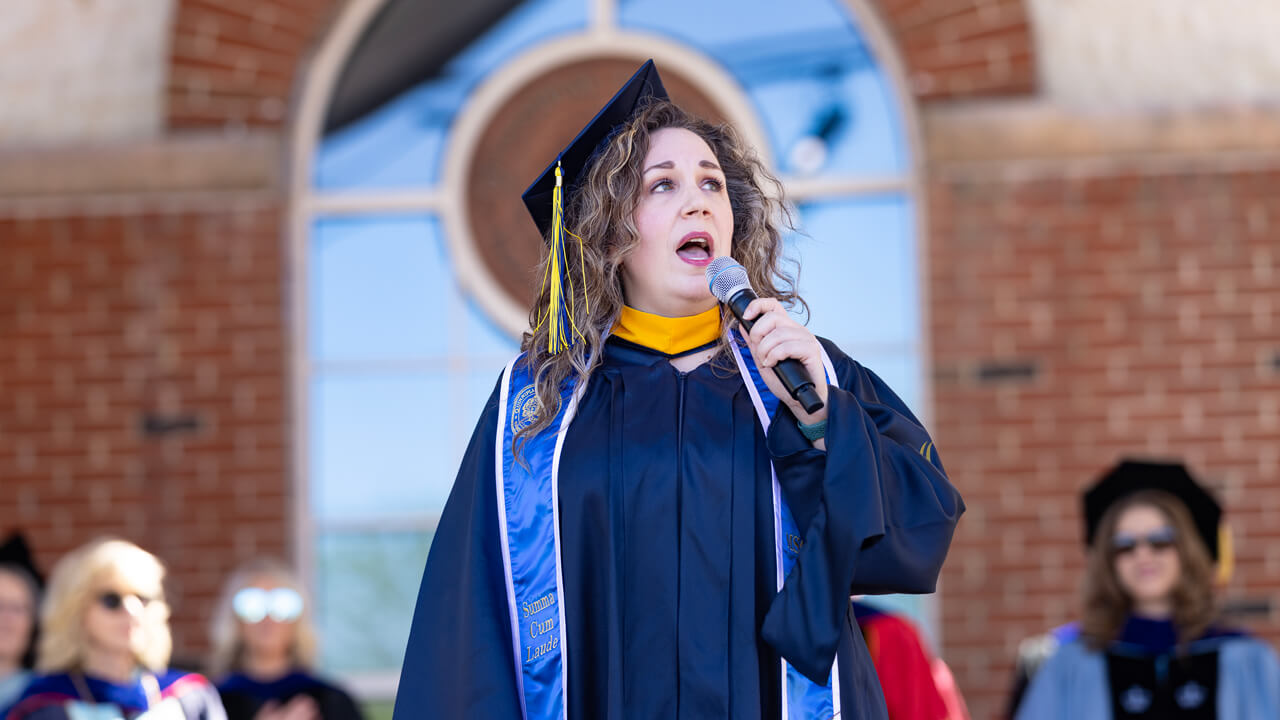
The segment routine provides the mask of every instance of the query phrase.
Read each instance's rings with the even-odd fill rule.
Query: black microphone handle
[[[793,399],[800,403],[807,413],[814,413],[825,405],[816,391],[813,381],[803,363],[793,358],[788,358],[778,362],[772,369]],[[757,297],[751,289],[742,289],[729,298],[727,304],[744,329],[749,333],[755,322],[746,320],[743,316],[747,307]]]

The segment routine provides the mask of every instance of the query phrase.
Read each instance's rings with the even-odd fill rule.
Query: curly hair
[[[559,412],[563,384],[572,374],[582,387],[600,362],[602,349],[625,303],[620,268],[641,239],[633,218],[642,190],[642,166],[655,131],[671,128],[687,129],[706,141],[723,170],[733,218],[732,255],[745,269],[758,296],[776,298],[788,307],[808,307],[795,291],[795,276],[785,271],[781,227],[793,227],[780,182],[769,172],[751,147],[729,125],[714,125],[696,117],[667,100],[656,99],[647,103],[611,138],[588,167],[584,178],[572,189],[565,211],[565,227],[583,240],[580,253],[576,247],[566,252],[572,284],[565,300],[574,313],[576,327],[583,337],[570,348],[558,354],[548,353],[548,327],[538,323],[551,307],[550,289],[543,287],[530,313],[530,330],[523,335],[522,349],[534,375],[539,412],[536,420],[516,434],[517,443],[544,430]],[[728,346],[728,330],[736,322],[726,313],[717,357],[723,358]],[[549,258],[544,256],[537,275],[543,276]]]
[[[1084,587],[1084,611],[1082,621],[1082,634],[1093,648],[1101,649],[1115,640],[1133,607],[1133,602],[1120,583],[1109,544],[1121,516],[1127,510],[1139,505],[1154,508],[1167,518],[1176,535],[1175,546],[1180,563],[1181,572],[1172,594],[1174,613],[1173,621],[1181,644],[1197,639],[1204,633],[1216,615],[1213,584],[1213,563],[1185,504],[1169,493],[1156,490],[1145,490],[1130,495],[1114,503],[1100,520],[1094,543],[1088,554]]]

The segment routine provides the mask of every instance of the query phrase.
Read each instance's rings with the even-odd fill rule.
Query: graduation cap
[[[1136,492],[1147,490],[1163,491],[1180,500],[1187,508],[1199,534],[1214,561],[1219,561],[1219,528],[1223,512],[1221,506],[1207,490],[1195,480],[1185,466],[1180,463],[1158,463],[1142,461],[1125,460],[1110,470],[1085,492],[1083,500],[1086,529],[1086,544],[1092,546],[1101,520],[1106,511],[1118,501]]]
[[[549,245],[549,259],[546,274],[543,279],[543,290],[550,286],[551,304],[545,316],[539,319],[539,327],[545,322],[550,323],[549,352],[555,354],[571,346],[580,335],[566,293],[572,297],[572,279],[569,273],[565,247],[563,217],[565,192],[572,192],[585,175],[592,162],[619,130],[627,123],[648,103],[656,99],[667,99],[668,95],[652,60],[647,60],[523,193],[522,198],[540,232]]]
[[[21,533],[14,531],[0,547],[0,567],[9,566],[16,567],[27,573],[36,584],[37,588],[43,588],[43,579],[34,563],[30,547]]]
[[[653,60],[647,60],[533,182],[522,195],[522,199],[544,239],[548,237],[554,221],[555,190],[563,184],[557,177],[557,167],[563,176],[564,189],[571,191],[583,177],[591,162],[621,128],[634,117],[637,112],[654,99],[669,99]]]

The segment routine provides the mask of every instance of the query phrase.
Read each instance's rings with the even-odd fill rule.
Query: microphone
[[[748,333],[755,323],[742,318],[746,308],[757,296],[752,289],[746,270],[731,257],[723,256],[713,260],[705,269],[705,275],[713,295],[721,302],[726,304]],[[807,413],[814,413],[825,405],[816,391],[814,383],[803,363],[793,358],[788,358],[778,362],[772,369],[793,399],[800,403]]]

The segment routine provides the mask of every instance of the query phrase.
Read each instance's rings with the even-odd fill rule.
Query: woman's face
[[[27,649],[34,621],[34,602],[29,585],[25,580],[7,571],[0,570],[0,667],[18,664]]]
[[[84,628],[88,644],[95,649],[109,653],[138,653],[145,647],[146,639],[143,619],[153,600],[148,594],[138,592],[121,581],[100,583],[84,615]]]
[[[733,218],[723,173],[712,150],[701,137],[684,128],[665,128],[651,134],[649,150],[642,163],[641,197],[632,216],[640,236],[639,243],[627,257],[621,268],[626,304],[639,310],[669,317],[682,317],[705,311],[716,305],[705,278],[705,268],[714,257],[729,256],[732,250]]]
[[[300,595],[270,576],[261,576],[255,578],[237,593],[236,602],[237,620],[245,649],[251,654],[265,656],[277,656],[291,652],[296,638],[296,622],[302,611]]]
[[[1118,519],[1111,544],[1116,574],[1121,588],[1129,595],[1135,606],[1163,603],[1169,599],[1180,578],[1181,566],[1176,544],[1176,534],[1169,520],[1161,510],[1149,505],[1134,505],[1123,511]]]

